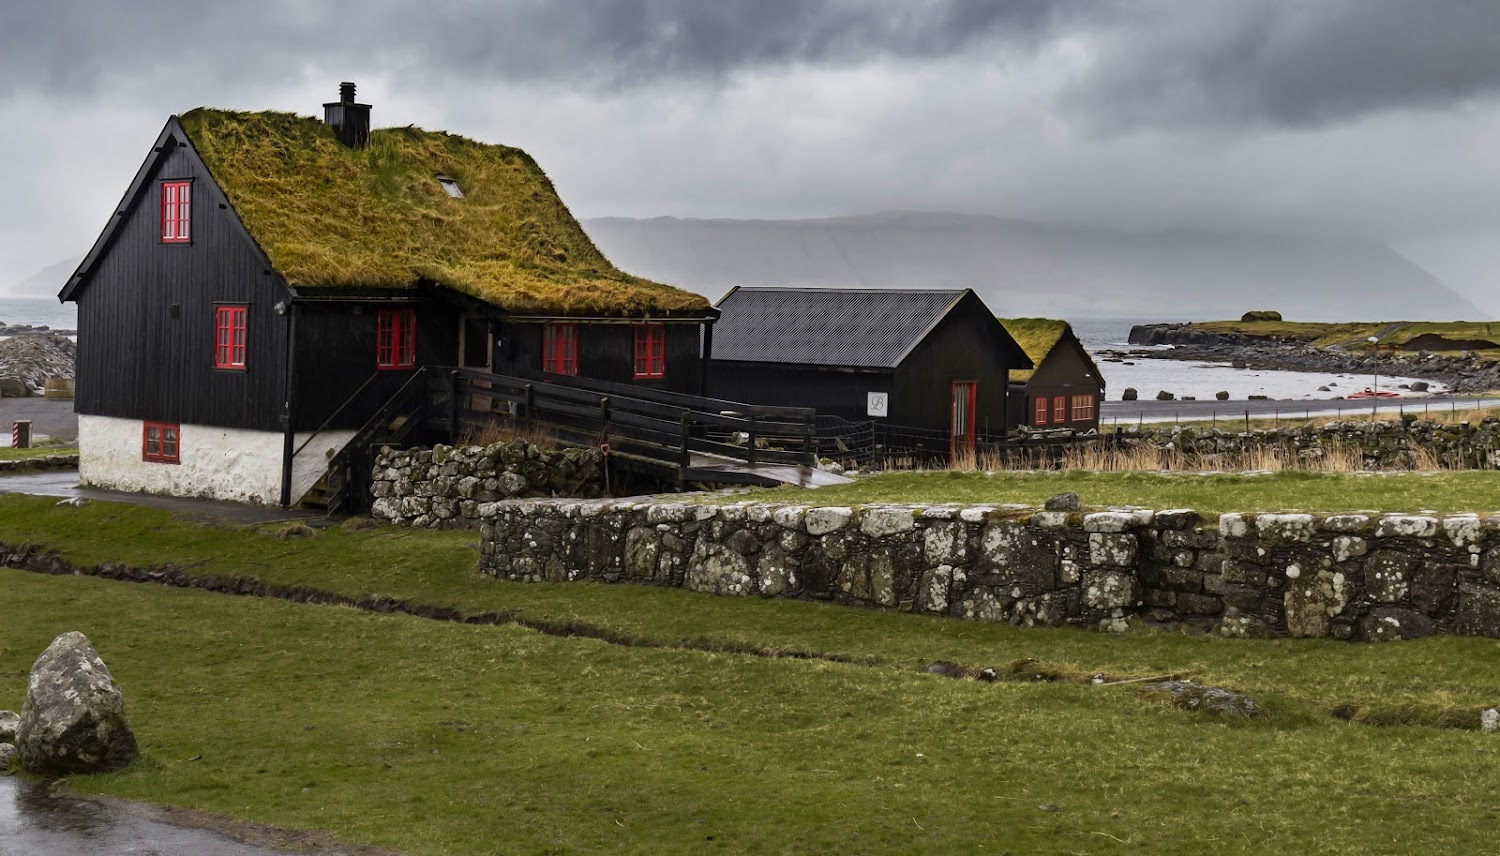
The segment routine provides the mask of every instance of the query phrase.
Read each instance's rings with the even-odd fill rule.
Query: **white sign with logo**
[[[881,392],[869,392],[867,395],[867,415],[873,417],[886,417],[888,414],[889,402],[889,393]]]

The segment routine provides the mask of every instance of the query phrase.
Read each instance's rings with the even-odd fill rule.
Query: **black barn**
[[[735,288],[719,301],[707,387],[718,398],[762,404],[815,407],[820,416],[830,415],[853,421],[879,419],[890,425],[908,426],[955,440],[954,446],[970,445],[977,435],[1001,435],[1007,430],[1006,393],[1010,371],[1032,367],[1025,353],[972,290],[869,290],[806,288]]]
[[[355,103],[353,84],[346,84],[320,120],[283,113],[241,113],[200,108],[168,120],[94,245],[59,297],[78,304],[77,409],[82,480],[103,487],[276,504],[294,502],[318,480],[331,457],[422,367],[467,367],[561,378],[576,375],[701,394],[701,347],[717,313],[698,295],[622,273],[598,252],[534,161],[524,151],[411,127],[370,130],[370,105]]]
[[[1024,349],[1034,364],[1034,369],[1012,373],[1010,393],[1011,420],[1015,424],[1026,426],[1033,432],[1084,433],[1097,430],[1099,423],[1099,409],[1106,383],[1098,368],[1068,323],[1062,320],[1039,318],[1001,318],[1001,322]]]

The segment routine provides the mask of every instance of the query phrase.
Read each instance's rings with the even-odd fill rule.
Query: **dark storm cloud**
[[[1099,50],[1094,66],[1070,94],[1071,105],[1097,124],[1163,127],[1212,124],[1300,127],[1320,125],[1394,109],[1442,108],[1467,99],[1493,96],[1500,88],[1500,4],[1490,0],[1363,0],[1195,2],[1145,2],[1116,7],[1110,23],[1096,33]]]
[[[877,3],[848,0],[532,0],[420,4],[387,0],[314,4],[269,0],[257,3],[185,4],[177,0],[136,0],[130,3],[57,0],[52,3],[10,3],[0,14],[0,70],[12,91],[29,88],[56,93],[87,91],[120,79],[169,80],[179,74],[275,82],[312,65],[400,71],[414,77],[461,76],[476,82],[553,81],[609,87],[636,87],[667,80],[712,81],[736,71],[795,64],[832,65],[949,56],[1001,41],[1032,39],[1076,4],[1069,0],[907,0]]]

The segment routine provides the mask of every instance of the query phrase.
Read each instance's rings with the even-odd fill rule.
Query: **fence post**
[[[757,429],[756,431],[756,417],[753,412],[748,415],[747,446],[747,464],[754,465],[756,457]]]
[[[528,427],[534,427],[534,389],[532,383],[526,383],[523,388],[523,404]]]
[[[449,398],[448,431],[450,442],[456,445],[458,441],[457,431],[458,427],[458,402],[459,374],[457,370],[451,370],[449,374]]]
[[[689,447],[690,423],[691,417],[689,412],[684,411],[681,416],[679,472],[678,473],[678,492],[682,491],[685,487],[685,473],[691,462]]]
[[[803,421],[804,433],[804,450],[808,456],[808,463],[810,467],[816,468],[818,463],[816,425],[813,417],[807,415]]]
[[[610,418],[610,400],[608,396],[602,396],[599,403],[601,415],[600,438],[600,443],[607,443]]]

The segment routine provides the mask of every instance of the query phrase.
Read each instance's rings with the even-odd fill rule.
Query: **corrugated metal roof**
[[[893,368],[943,318],[965,290],[908,290],[737,288],[717,303],[722,315],[714,326],[712,358],[721,360],[883,368]]]

